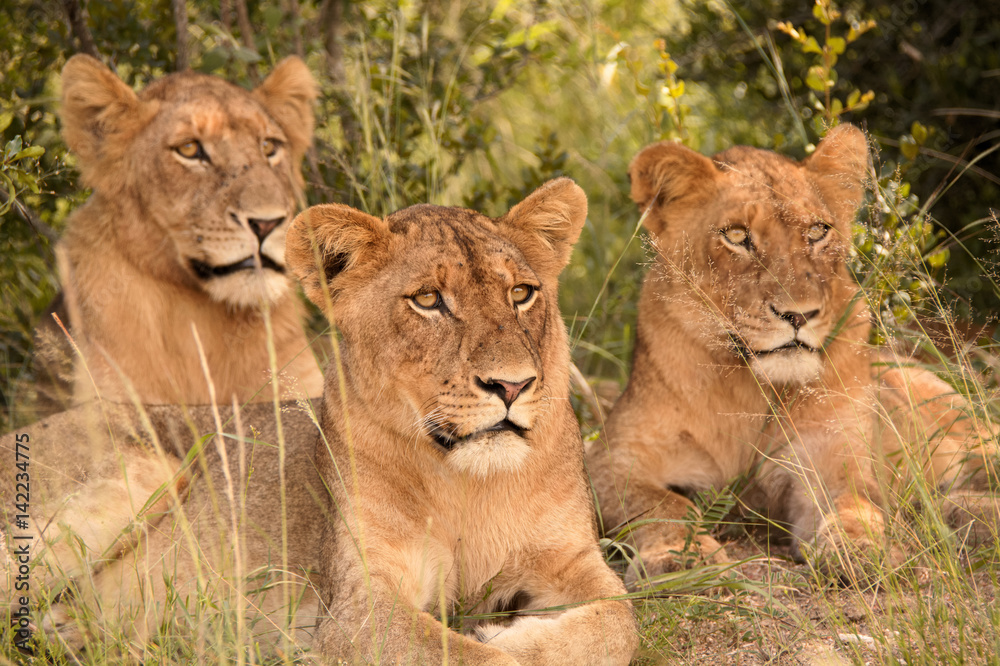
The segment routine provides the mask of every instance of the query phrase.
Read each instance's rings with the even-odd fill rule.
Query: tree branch
[[[188,20],[185,0],[171,0],[175,22],[177,37],[177,44],[175,64],[176,71],[183,71],[189,69],[189,60],[187,40],[188,24]]]
[[[233,19],[233,13],[232,0],[220,0],[220,22],[227,33],[232,33]]]
[[[85,5],[78,0],[63,0],[62,4],[69,20],[72,34],[77,44],[78,52],[100,59],[93,37],[88,26],[88,16]]]
[[[328,74],[333,85],[337,111],[345,139],[350,145],[359,145],[360,135],[356,120],[351,110],[349,101],[344,94],[346,78],[343,62],[342,40],[344,0],[324,0],[321,6],[319,20],[324,46]]]
[[[295,54],[301,58],[305,58],[302,35],[302,24],[300,6],[299,0],[287,0],[287,11],[290,15],[293,34],[293,47]]]
[[[245,48],[256,53],[256,48],[253,29],[249,19],[249,15],[247,7],[246,0],[234,0],[237,18],[237,22],[241,35],[241,40]],[[247,68],[251,79],[255,85],[259,82],[260,78],[258,70],[255,63],[248,63]]]
[[[59,235],[50,226],[40,219],[36,213],[24,205],[19,199],[15,198],[11,201],[6,188],[0,188],[0,206],[10,203],[13,211],[34,230],[37,235],[45,237],[49,242],[49,248],[54,247],[59,239]],[[41,243],[37,243],[39,251],[47,265],[51,268],[54,264],[52,252],[43,252]]]

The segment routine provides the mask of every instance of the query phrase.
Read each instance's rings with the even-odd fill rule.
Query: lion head
[[[339,204],[316,206],[298,216],[288,234],[287,259],[310,299],[325,311],[343,335],[343,365],[351,409],[364,409],[395,436],[438,451],[454,467],[479,475],[516,470],[529,454],[533,441],[545,441],[546,414],[568,409],[568,355],[565,329],[557,307],[557,281],[586,218],[587,204],[583,190],[566,178],[547,183],[502,217],[493,219],[469,210],[429,205],[414,206],[380,219]],[[328,379],[325,402],[340,404],[339,381]]]
[[[847,124],[833,129],[808,158],[798,163],[766,150],[738,146],[708,158],[675,143],[663,142],[642,150],[630,164],[631,195],[644,212],[643,224],[653,233],[661,293],[675,311],[686,311],[693,334],[717,349],[722,357],[745,361],[758,376],[772,384],[803,384],[818,378],[823,368],[822,353],[826,340],[858,317],[847,317],[857,289],[844,263],[851,244],[850,224],[863,195],[868,150],[862,132]]]
[[[70,59],[63,70],[63,101],[61,115],[65,140],[77,157],[84,183],[94,189],[91,206],[107,205],[116,209],[108,218],[108,235],[118,240],[121,248],[157,278],[204,291],[214,300],[241,307],[276,301],[290,290],[284,262],[284,234],[302,190],[299,164],[311,140],[314,119],[310,105],[318,91],[305,63],[294,57],[282,61],[259,87],[250,92],[216,77],[189,72],[173,74],[153,82],[138,95],[96,59],[79,54]],[[157,257],[150,261],[144,250],[155,246]],[[145,220],[143,227],[135,228],[135,219]]]

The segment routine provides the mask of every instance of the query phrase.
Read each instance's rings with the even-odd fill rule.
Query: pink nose
[[[522,381],[514,382],[492,378],[484,381],[484,380],[477,378],[477,384],[484,390],[498,395],[503,401],[505,405],[509,408],[517,398],[521,392],[531,384],[535,380],[534,376]]]

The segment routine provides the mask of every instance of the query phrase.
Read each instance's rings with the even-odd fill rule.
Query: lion
[[[274,399],[277,393],[318,397],[322,392],[322,375],[302,328],[303,307],[284,264],[285,235],[304,185],[299,166],[311,139],[316,85],[305,64],[295,56],[282,61],[256,89],[250,92],[216,77],[184,72],[162,77],[137,94],[96,59],[77,54],[64,66],[62,117],[64,139],[77,158],[83,182],[94,190],[87,202],[71,215],[57,251],[73,343],[82,357],[75,365],[75,399],[85,405],[20,431],[32,441],[31,509],[18,536],[31,544],[33,560],[45,559],[46,567],[38,569],[39,582],[53,583],[55,571],[72,578],[87,569],[86,561],[120,549],[119,537],[136,519],[153,492],[165,484],[183,489],[187,475],[179,473],[184,452],[107,441],[98,428],[113,406],[86,402],[96,397],[107,403],[197,405]],[[15,526],[12,484],[0,492],[7,525]],[[55,353],[64,332],[40,334],[56,342],[41,353]],[[100,503],[102,520],[77,520]],[[14,455],[17,443],[8,435],[0,446]],[[273,368],[280,374],[280,387],[268,387]],[[72,539],[61,526],[67,525],[77,533]],[[80,541],[87,556],[70,545]]]
[[[769,151],[737,146],[709,158],[674,143],[659,143],[643,149],[630,164],[631,194],[652,237],[656,259],[642,290],[632,370],[627,387],[607,418],[602,439],[588,453],[587,462],[606,531],[627,524],[640,557],[633,561],[626,578],[630,583],[699,560],[714,564],[728,561],[723,547],[707,533],[688,533],[685,519],[693,515],[693,493],[721,488],[738,477],[751,477],[742,502],[789,526],[795,556],[840,553],[844,547],[897,558],[900,554],[884,543],[884,497],[875,460],[917,447],[929,477],[943,489],[983,485],[987,455],[967,418],[964,401],[949,386],[927,371],[896,367],[877,379],[877,351],[868,345],[871,315],[845,263],[852,243],[850,225],[863,196],[868,162],[867,143],[861,131],[847,124],[834,127],[808,158],[798,163]],[[948,514],[959,524],[976,515],[996,527],[1000,513],[995,500],[952,492]]]
[[[324,310],[341,334],[337,363],[330,362],[321,417],[322,436],[315,441],[314,458],[321,484],[329,491],[323,531],[313,531],[320,617],[312,645],[327,659],[364,663],[627,664],[637,645],[637,626],[620,578],[605,564],[583,467],[583,445],[569,400],[569,342],[557,305],[557,282],[588,212],[584,192],[569,179],[551,180],[503,216],[493,220],[470,210],[419,204],[380,219],[343,205],[320,205],[301,213],[287,234],[287,260],[308,298]],[[127,558],[95,576],[99,609],[116,609],[128,620],[159,626],[155,611],[166,593],[160,571],[179,572],[171,589],[182,598],[196,577],[161,549],[144,544],[141,558]],[[465,634],[447,628],[459,607],[467,614],[524,611],[506,625],[497,622],[465,626]],[[201,566],[216,572],[227,571],[210,553],[231,551],[226,543],[219,550],[205,549],[210,561]],[[144,603],[133,578],[157,592]],[[144,561],[166,562],[147,577]],[[265,521],[277,500],[258,505]],[[300,563],[303,554],[290,553],[288,559]]]
[[[242,641],[254,640],[277,646],[307,646],[319,612],[318,536],[329,516],[325,491],[313,460],[319,430],[314,412],[302,403],[288,402],[277,405],[252,402],[242,408],[198,406],[183,410],[176,405],[113,406],[94,424],[78,418],[59,423],[69,412],[53,417],[64,432],[103,448],[143,447],[180,456],[190,452],[191,480],[187,488],[171,486],[151,487],[140,470],[128,470],[131,483],[140,487],[131,494],[150,498],[144,508],[141,499],[132,509],[143,516],[159,513],[160,520],[145,520],[142,529],[126,529],[113,550],[88,556],[87,574],[68,580],[65,571],[58,572],[72,594],[62,596],[41,620],[40,626],[73,650],[96,649],[95,640],[120,631],[134,638],[139,662],[151,658],[143,647],[161,626],[178,621],[180,631],[193,626],[204,635],[225,637],[222,643],[242,650]],[[118,487],[89,485],[60,518],[74,529],[62,538],[88,545],[102,540],[101,531],[119,504],[137,503]],[[219,607],[245,615],[244,629],[225,625],[230,618]],[[39,571],[28,575],[37,604]]]
[[[95,58],[76,54],[63,67],[61,117],[65,141],[77,160],[83,183],[94,190],[86,204],[71,214],[57,251],[70,328],[83,360],[75,364],[74,397],[78,403],[96,396],[115,402],[137,401],[143,404],[209,404],[208,374],[220,401],[272,400],[273,391],[264,389],[272,372],[267,337],[274,343],[274,367],[285,376],[281,383],[313,397],[322,393],[322,376],[302,329],[302,309],[284,264],[285,233],[304,186],[299,166],[311,140],[316,84],[304,63],[293,56],[281,62],[256,90],[248,91],[216,77],[188,72],[175,73],[151,83],[138,95]]]

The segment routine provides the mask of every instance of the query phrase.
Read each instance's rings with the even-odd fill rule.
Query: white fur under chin
[[[471,475],[483,478],[496,474],[515,472],[523,465],[530,452],[530,446],[523,438],[511,432],[499,432],[494,434],[489,434],[458,445],[447,457],[448,462],[454,467]]]
[[[288,292],[290,284],[287,276],[274,271],[265,269],[262,274],[250,269],[229,275],[214,277],[204,283],[206,290],[212,299],[240,307],[260,307],[263,302],[274,304]]]
[[[820,377],[823,369],[823,364],[820,352],[812,352],[801,349],[790,350],[752,357],[749,364],[752,371],[764,382],[774,385],[803,385],[816,380]]]

